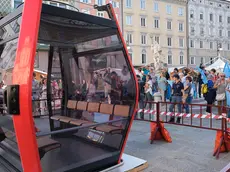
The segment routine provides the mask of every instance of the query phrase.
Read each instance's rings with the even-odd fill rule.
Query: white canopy
[[[168,70],[169,74],[170,72],[171,74],[176,67],[178,70],[185,68],[185,66],[177,66],[173,67],[169,67]]]
[[[218,58],[214,63],[204,68],[207,70],[210,70],[214,68],[214,69],[218,70],[223,71],[225,64],[225,62],[220,58]]]

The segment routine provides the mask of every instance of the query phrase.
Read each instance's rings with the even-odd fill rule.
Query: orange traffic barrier
[[[171,144],[172,140],[171,137],[168,131],[166,131],[168,130],[164,128],[164,124],[160,122],[159,121],[159,126],[158,124],[154,122],[150,122],[150,129],[151,133],[150,137],[151,143],[152,144],[154,140],[162,140],[162,139],[166,141],[166,142],[170,142]]]
[[[216,135],[215,144],[213,156],[216,156],[217,158],[219,157],[219,153],[221,153],[230,151],[230,128],[227,129],[228,132],[218,131],[217,131]]]

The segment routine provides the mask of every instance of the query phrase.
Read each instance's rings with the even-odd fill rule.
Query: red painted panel
[[[37,144],[35,133],[35,129],[33,120],[32,115],[32,102],[31,98],[32,90],[32,78],[35,54],[37,42],[38,32],[39,27],[41,10],[42,0],[25,0],[19,37],[14,69],[13,72],[13,84],[20,84],[20,115],[13,117],[15,132],[16,132],[18,145],[23,169],[24,172],[41,172],[41,167]]]

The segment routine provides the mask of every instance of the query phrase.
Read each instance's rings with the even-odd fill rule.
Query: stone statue
[[[151,46],[151,49],[153,53],[153,66],[155,71],[158,71],[162,69],[164,65],[161,59],[163,58],[162,53],[162,51],[160,46],[155,40]]]

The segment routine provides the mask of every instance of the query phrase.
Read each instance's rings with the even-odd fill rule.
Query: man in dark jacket
[[[140,109],[144,109],[144,99],[145,97],[144,92],[144,88],[145,82],[140,79],[142,78],[138,75],[137,75],[139,90],[139,107]],[[144,119],[144,112],[141,112],[140,114],[140,118],[143,119]]]
[[[183,93],[184,87],[183,83],[180,80],[180,78],[178,74],[174,74],[173,78],[175,82],[173,83],[172,88],[172,98],[171,102],[176,104],[170,104],[169,110],[170,112],[174,112],[175,105],[177,104],[178,112],[179,113],[183,112],[182,111],[182,109],[181,105]],[[173,115],[172,117],[171,117],[169,122],[174,122],[175,118]],[[181,123],[180,122],[181,117],[178,117],[176,121],[177,123]]]

